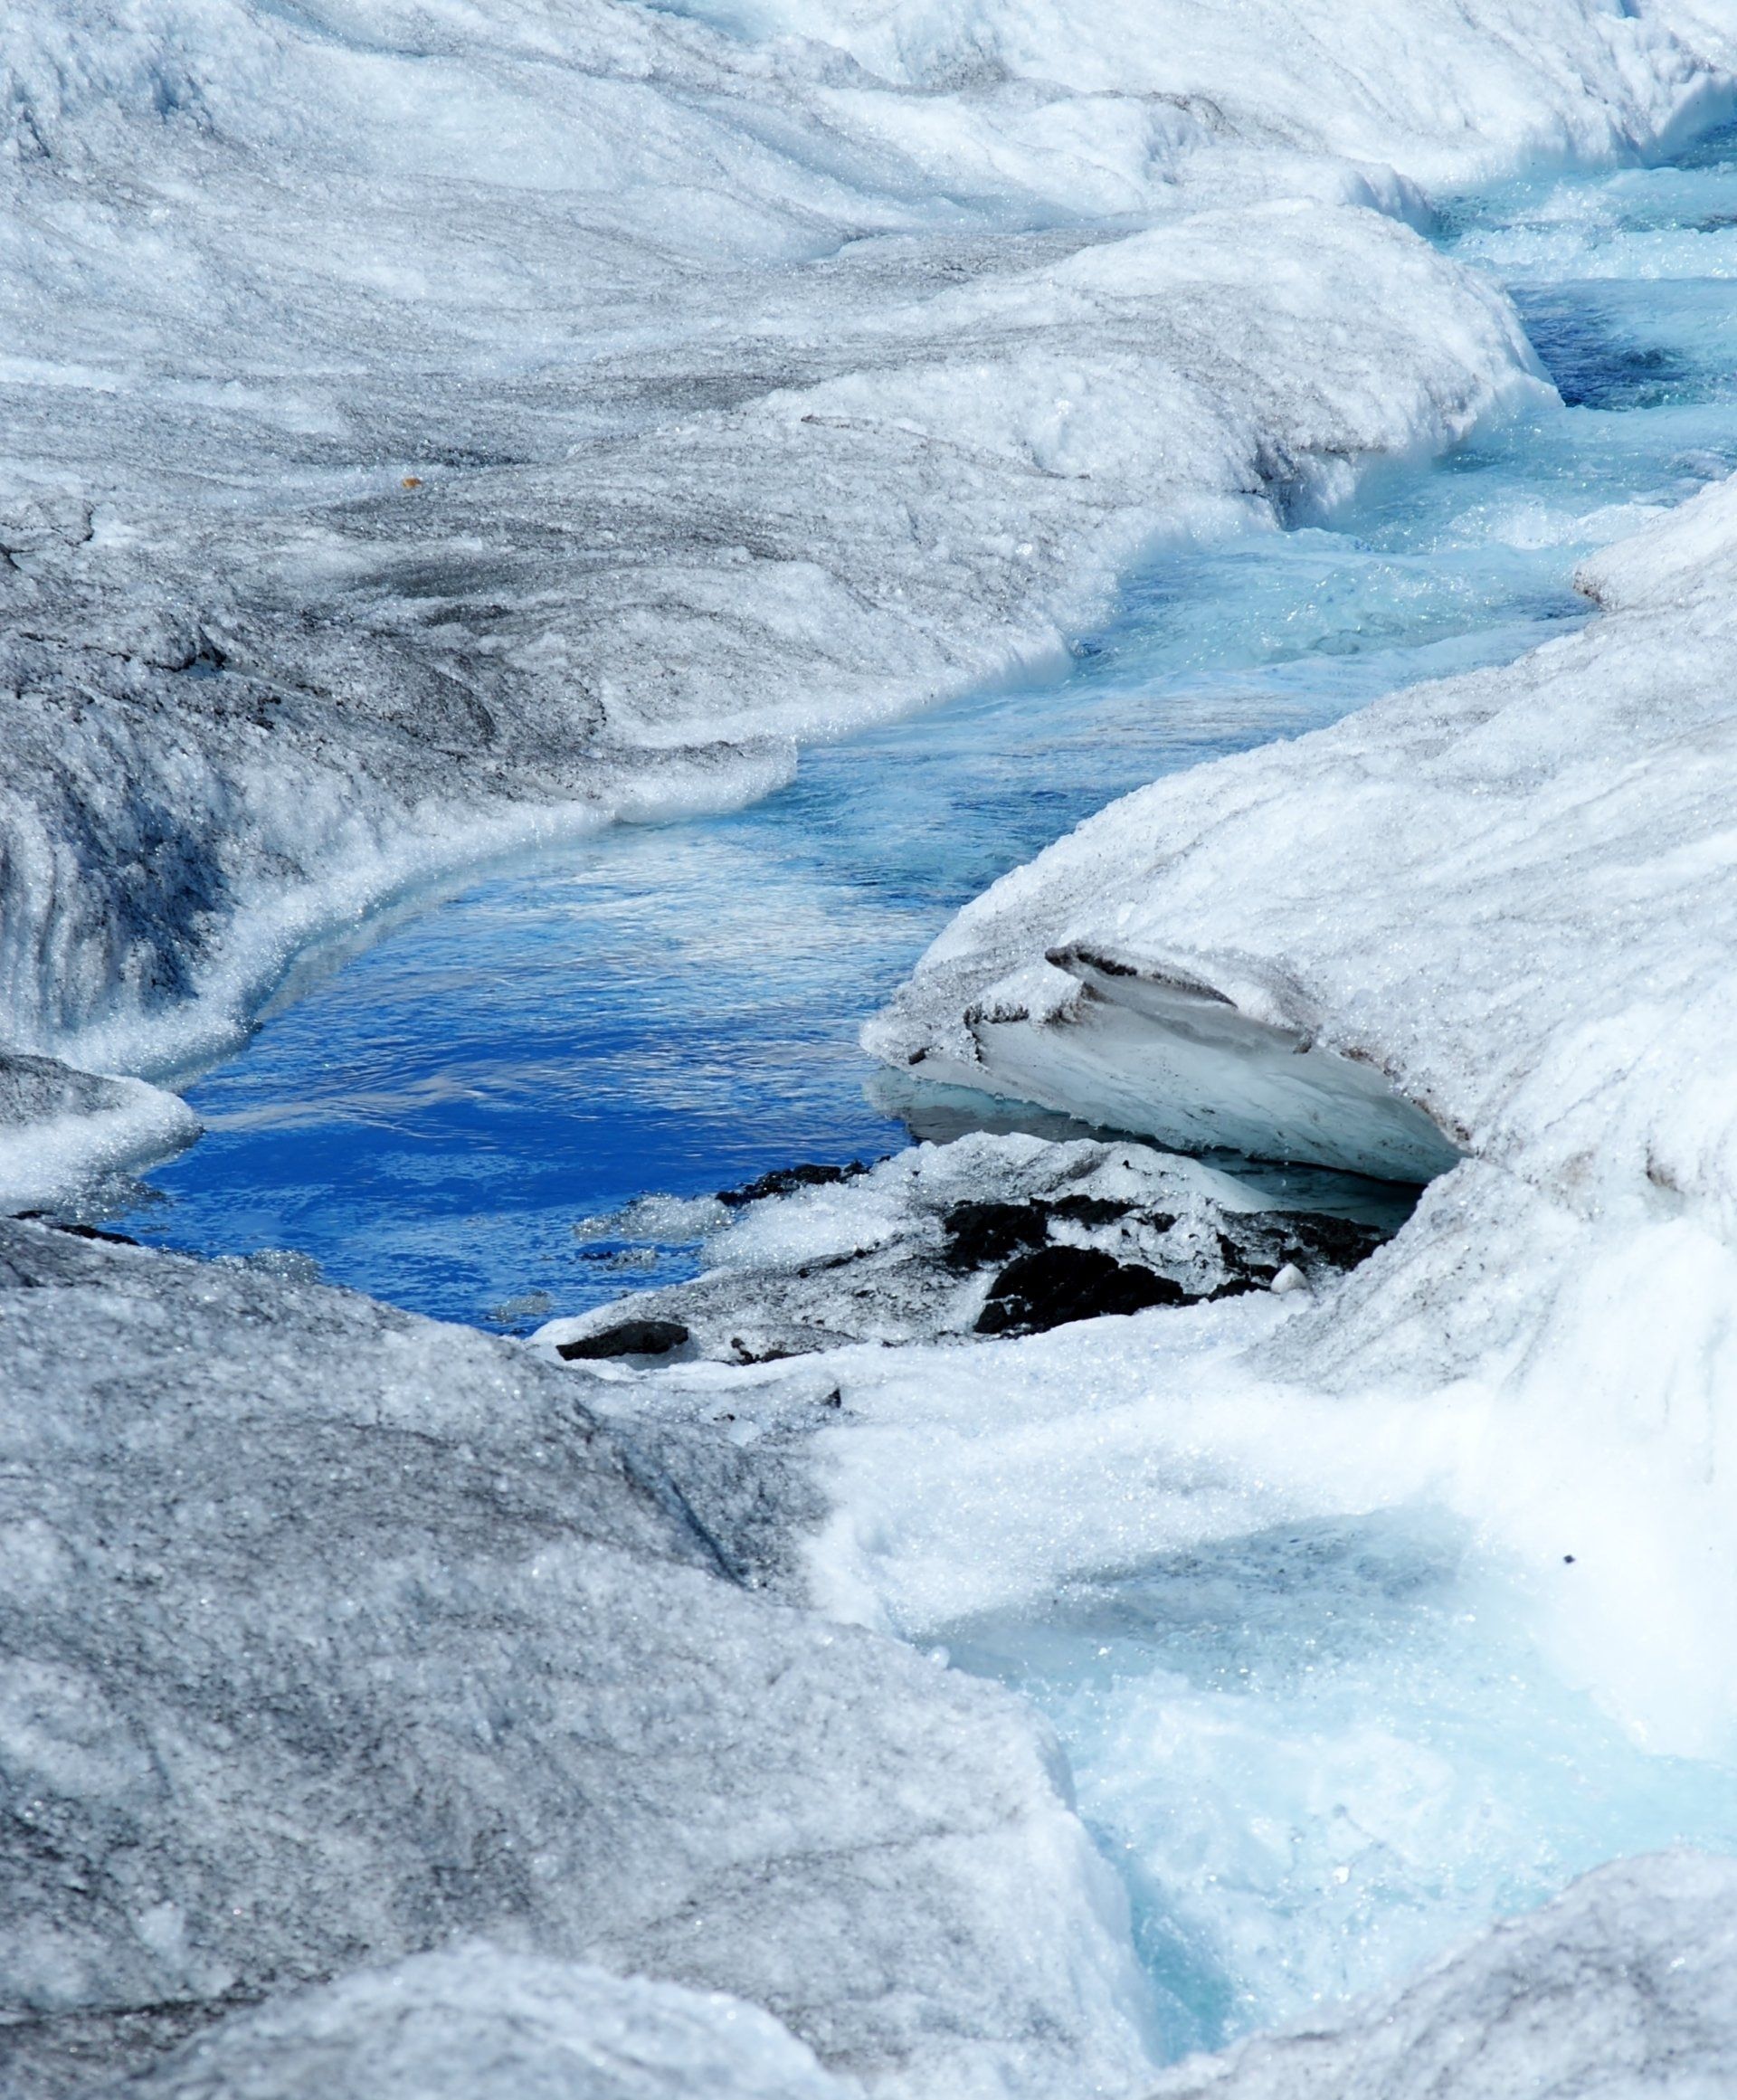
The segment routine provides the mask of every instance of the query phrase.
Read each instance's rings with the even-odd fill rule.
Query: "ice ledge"
[[[883,1017],[864,1032],[868,1048],[926,1077],[1036,1103],[1107,1127],[1145,1135],[1184,1152],[1226,1147],[1257,1157],[1307,1162],[1383,1179],[1423,1183],[1457,1164],[1463,1153],[1425,1109],[1400,1092],[1373,1057],[1320,1045],[1300,995],[1272,999],[1242,988],[1229,992],[1182,964],[1075,941],[1046,950],[1045,962],[1002,977],[963,1008],[959,1025],[942,1037],[906,1040],[896,1016]]]
[[[161,1158],[192,1142],[201,1133],[197,1118],[177,1097],[136,1079],[105,1077],[78,1069],[57,1060],[0,1050],[0,1212],[59,1202],[85,1183]]]

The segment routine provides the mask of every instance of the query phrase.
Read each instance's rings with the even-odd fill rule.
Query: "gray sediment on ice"
[[[922,1145],[860,1171],[809,1168],[770,1177],[768,1193],[729,1192],[717,1203],[669,1206],[683,1231],[709,1226],[697,1279],[634,1295],[538,1329],[537,1343],[568,1363],[612,1358],[765,1363],[867,1342],[887,1345],[1043,1331],[1077,1319],[1201,1301],[1334,1277],[1367,1255],[1383,1235],[1343,1220],[1271,1207],[1245,1186],[1200,1164],[1136,1144],[975,1134],[944,1145]],[[625,1230],[656,1208],[639,1204],[617,1223]],[[608,1233],[608,1219],[586,1221],[587,1233]]]
[[[941,1671],[909,1649],[766,1601],[731,1582],[674,1481],[593,1415],[580,1381],[507,1344],[393,1312],[351,1295],[16,1223],[0,1225],[0,1486],[4,1915],[0,1919],[0,2046],[8,2095],[68,2092],[261,1995],[467,1936],[735,1993],[769,2009],[826,2060],[899,2092],[945,2092],[950,2077],[1014,2092],[1051,2090],[1077,2064],[1122,2090],[1144,2063],[1137,1987],[1101,1866],[1055,1786],[1051,1749],[1004,1694]]]

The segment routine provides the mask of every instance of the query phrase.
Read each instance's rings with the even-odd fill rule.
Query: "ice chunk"
[[[533,1340],[567,1358],[649,1353],[635,1345],[642,1328],[667,1327],[659,1353],[692,1342],[690,1352],[723,1363],[755,1364],[868,1340],[883,1344],[1043,1329],[1081,1317],[1206,1299],[1267,1287],[1289,1265],[1326,1277],[1366,1256],[1381,1235],[1341,1220],[1271,1210],[1251,1189],[1204,1165],[1136,1145],[975,1134],[944,1145],[923,1145],[861,1173],[798,1181],[735,1207],[729,1224],[708,1238],[700,1278],[544,1325]]]
[[[327,1986],[233,2016],[124,2090],[141,2100],[847,2100],[861,2087],[831,2076],[774,2019],[737,2000],[472,1943],[348,1975]]]
[[[1306,1029],[1267,1020],[1177,965],[1074,944],[1050,952],[1049,962],[1075,983],[1044,1011],[1011,1005],[1001,986],[992,986],[963,1016],[975,1050],[975,1066],[954,1068],[926,1058],[925,1069],[1116,1127],[1143,1131],[1184,1149],[1233,1148],[1260,1159],[1299,1160],[1388,1180],[1423,1182],[1456,1164],[1459,1153],[1429,1118],[1398,1093],[1370,1060],[1316,1047]]]
[[[518,1949],[727,1991],[766,2008],[821,2055],[897,2095],[1041,2095],[1073,2075],[1125,2093],[1150,2069],[1144,1997],[1115,1891],[1056,1788],[1052,1745],[1002,1693],[938,1671],[916,1652],[755,1597],[719,1573],[721,1556],[673,1483],[597,1420],[580,1381],[507,1344],[318,1287],[0,1222],[0,1771],[7,1794],[0,1964],[9,2094],[51,2088],[68,2062],[117,2066],[259,1992],[482,1933]]]

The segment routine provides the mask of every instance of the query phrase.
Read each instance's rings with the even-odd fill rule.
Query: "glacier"
[[[1728,92],[1731,36],[1693,6],[1433,14],[1419,51],[1369,40],[1358,81],[1334,81],[1328,54],[1243,106],[1206,96],[1191,71],[1244,67],[1245,50],[1201,51],[1180,7],[1151,9],[1140,43],[1175,52],[1177,80],[1115,75],[1106,41],[990,15],[740,25],[621,4],[464,9],[80,5],[14,10],[6,45],[5,326],[22,349],[5,366],[8,767],[0,972],[13,1048],[152,1077],[233,1034],[301,942],[446,868],[608,818],[726,804],[775,778],[792,737],[820,735],[1049,656],[1152,536],[1333,491],[1368,456],[1445,444],[1537,378],[1505,303],[1410,233],[1418,176],[1468,175],[1524,154],[1653,149]],[[1448,64],[1497,94],[1489,132],[1446,108],[1400,151]],[[1354,105],[1362,118],[1313,136],[1299,112]]]
[[[304,1281],[294,1262],[194,1261],[28,1220],[1,1221],[0,2072],[9,2095],[521,2092],[1039,2100],[1064,2094],[1716,2090],[1728,2077],[1729,1863],[1668,1848],[1560,1889],[1599,1848],[1548,1791],[1537,1858],[1493,1889],[1480,1827],[1422,1818],[1342,1757],[1364,1834],[1224,1889],[1227,1943],[1272,1888],[1305,1918],[1277,1986],[1214,2027],[1156,1977],[1083,1744],[955,1660],[1087,1585],[1182,1557],[1215,1599],[1296,1554],[1338,1608],[1397,1535],[1471,1636],[1454,1695],[1497,1668],[1599,1717],[1600,1753],[1729,1771],[1731,1168],[1724,673],[1737,565],[1737,495],[1724,483],[1585,565],[1596,619],[1514,664],[1402,693],[1327,731],[1164,782],[1111,807],[966,909],[868,1037],[891,1064],[1156,1137],[1434,1179],[1410,1222],[1353,1269],[1260,1240],[1262,1288],[1222,1291],[1276,1207],[1121,1139],[970,1139],[741,1217],[704,1287],[717,1340],[673,1363],[559,1355],[607,1324],[591,1314],[520,1348]],[[1383,462],[1434,453],[1550,394],[1513,303],[1423,238],[1440,193],[1523,168],[1660,157],[1737,107],[1737,25],[1719,0],[1440,0],[1111,7],[1097,0],[20,0],[0,40],[1,454],[0,1209],[44,1211],[197,1135],[172,1084],[242,1031],[311,944],[491,855],[746,802],[789,776],[796,746],[1060,658],[1155,545],[1327,516]],[[963,1343],[979,1301],[937,1304],[931,1258],[954,1202],[1041,1211],[1048,1245],[1151,1257],[1160,1197],[1194,1228],[1179,1304]],[[1148,1668],[1127,1709],[1209,1767],[1226,1709]],[[880,1261],[896,1314],[850,1325],[799,1270],[813,1258]],[[1054,1218],[1070,1176],[1120,1215]],[[1181,2047],[1277,2030],[1163,2074]],[[1372,1867],[1392,1929],[1357,1936]],[[730,1319],[780,1292],[752,1346]],[[1196,1852],[1223,1839],[1201,1786]]]

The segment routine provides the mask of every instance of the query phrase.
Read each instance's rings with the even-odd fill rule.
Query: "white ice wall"
[[[1737,922],[1732,822],[1737,751],[1729,670],[1737,606],[1737,483],[1724,483],[1588,565],[1583,580],[1609,609],[1588,627],[1507,667],[1400,693],[1319,734],[1162,782],[1114,804],[965,908],[870,1036],[888,1057],[1004,1091],[1069,1105],[1079,980],[1043,961],[1047,950],[1086,949],[1134,975],[1206,985],[1251,1024],[1356,1060],[1429,1115],[1471,1156],[1438,1183],[1395,1243],[1277,1339],[1216,1365],[1199,1396],[1240,1450],[1233,1396],[1239,1379],[1291,1394],[1297,1449],[1267,1477],[1301,1466],[1307,1497],[1441,1496],[1526,1571],[1527,1607],[1569,1680],[1588,1683],[1646,1742],[1725,1754],[1737,1741],[1737,1681],[1723,1631],[1737,1607],[1737,1564],[1728,1520],[1737,1403],[1737,1021],[1730,968]],[[1113,1040],[1126,1088],[1152,1087],[1134,1017]],[[1239,1085],[1233,1060],[1195,1070],[1201,1105]],[[1369,1448],[1340,1449],[1334,1421],[1382,1425]],[[1287,1149],[1278,1119],[1264,1150]]]

